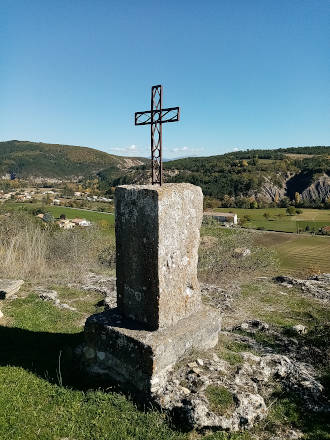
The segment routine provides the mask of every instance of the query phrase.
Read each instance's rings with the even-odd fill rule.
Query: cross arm
[[[154,123],[160,123],[175,122],[179,121],[180,115],[180,107],[173,107],[171,108],[166,108],[159,110],[139,112],[135,112],[135,125],[150,125]],[[152,119],[152,114],[153,116],[153,122]]]

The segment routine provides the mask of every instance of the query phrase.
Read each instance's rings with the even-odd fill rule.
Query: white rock
[[[1,310],[0,311],[0,319],[3,318],[4,315],[3,314]]]
[[[199,366],[203,366],[204,365],[204,361],[201,359],[197,359],[197,361],[196,361]]]
[[[190,390],[189,389],[185,387],[181,387],[181,391],[186,395],[189,395],[190,394]]]
[[[306,334],[307,332],[307,327],[306,327],[303,325],[302,324],[298,324],[298,325],[293,326],[293,330],[298,334]]]
[[[247,248],[236,248],[234,251],[234,255],[238,258],[246,257],[247,256],[251,254],[251,250]]]
[[[195,362],[191,362],[186,365],[190,368],[192,368],[197,367],[197,363]]]

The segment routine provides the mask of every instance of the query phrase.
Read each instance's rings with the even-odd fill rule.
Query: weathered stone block
[[[109,311],[94,315],[88,318],[85,325],[85,344],[83,359],[83,365],[88,374],[97,378],[102,382],[110,380],[120,384],[122,388],[136,394],[149,395],[161,389],[166,383],[167,374],[179,359],[192,349],[204,350],[216,346],[221,325],[219,313],[207,307],[202,307],[199,312],[185,318],[168,328],[155,331],[149,331],[135,321],[123,317],[117,308]]]
[[[117,297],[119,309],[124,316],[138,321],[152,330],[172,325],[199,309],[201,302],[197,271],[199,235],[203,212],[203,196],[200,188],[190,184],[166,184],[162,186],[151,185],[121,186],[116,188],[115,198],[116,210],[116,253],[117,275]]]

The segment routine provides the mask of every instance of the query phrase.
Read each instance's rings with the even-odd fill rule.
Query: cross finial
[[[135,125],[151,125],[151,158],[152,180],[152,184],[157,184],[161,185],[163,180],[162,171],[162,124],[168,122],[175,122],[179,121],[180,111],[179,107],[166,108],[162,109],[162,85],[157,85],[152,87],[151,92],[151,111],[137,112],[135,114]]]

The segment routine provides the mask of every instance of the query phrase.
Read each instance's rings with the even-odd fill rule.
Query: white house
[[[238,222],[238,218],[236,213],[215,212],[204,212],[204,215],[209,216],[214,219],[218,221],[218,222],[231,223],[236,225]]]

